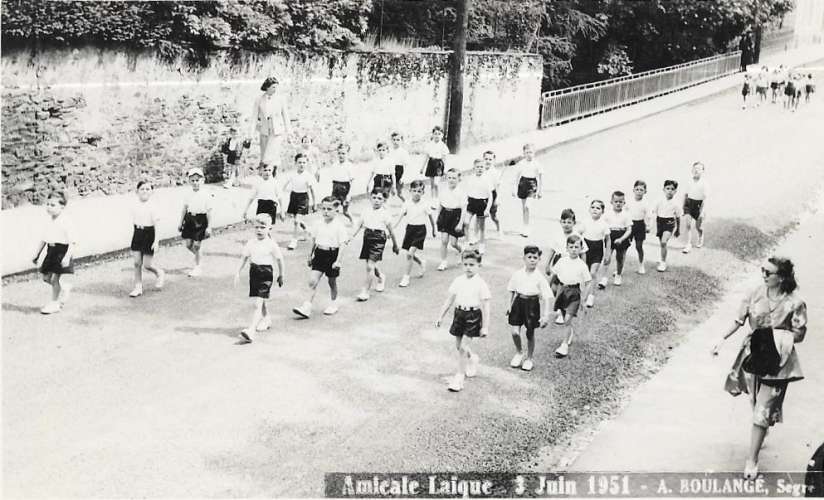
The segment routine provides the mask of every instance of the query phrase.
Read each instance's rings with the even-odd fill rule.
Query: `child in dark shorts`
[[[46,210],[51,219],[48,224],[44,237],[40,243],[32,261],[36,265],[44,248],[46,248],[46,254],[40,268],[43,281],[52,287],[52,300],[43,306],[41,314],[51,314],[59,312],[68,299],[72,286],[69,276],[74,273],[72,260],[76,244],[74,227],[69,218],[63,213],[67,203],[67,197],[64,191],[53,191],[48,196],[46,203]]]
[[[510,363],[511,368],[520,368],[525,371],[530,371],[534,368],[533,357],[535,346],[534,330],[539,327],[544,328],[548,324],[549,304],[552,293],[545,276],[537,270],[537,266],[540,261],[542,252],[537,246],[527,245],[524,249],[524,267],[513,274],[509,281],[507,289],[510,293],[510,305],[507,315],[516,352]],[[525,356],[522,350],[521,333],[523,327],[527,340],[527,351]]]
[[[329,284],[331,304],[323,311],[325,315],[332,315],[338,312],[338,296],[337,279],[340,274],[340,249],[349,243],[348,231],[341,221],[337,217],[338,209],[340,204],[339,200],[332,196],[326,196],[321,203],[321,209],[322,219],[310,230],[312,246],[307,263],[311,270],[309,280],[309,295],[301,306],[292,309],[295,314],[305,319],[310,317],[312,312],[312,305],[318,285],[325,274]]]
[[[153,265],[153,258],[158,245],[158,239],[156,233],[157,222],[159,218],[157,209],[150,200],[153,190],[152,183],[142,180],[137,183],[137,192],[138,200],[132,208],[132,214],[134,229],[130,247],[134,265],[134,287],[129,296],[134,298],[143,294],[143,288],[142,269],[144,268],[156,276],[156,289],[163,289],[165,278],[165,272]]]
[[[815,92],[815,86],[812,73],[809,73],[805,82],[804,88],[805,94],[805,103],[809,103],[811,95]]]
[[[448,390],[452,392],[458,392],[463,389],[465,378],[476,376],[479,362],[479,358],[471,349],[472,338],[486,337],[488,333],[489,305],[491,295],[488,285],[477,273],[481,262],[481,255],[475,250],[467,250],[462,253],[462,262],[464,273],[453,280],[448,291],[448,297],[442,306],[435,323],[436,328],[440,328],[443,318],[451,306],[455,304],[453,320],[449,332],[455,339],[455,344],[458,355],[457,372],[448,385]]]
[[[437,269],[441,271],[446,270],[448,266],[447,256],[449,245],[461,254],[463,250],[458,240],[464,236],[462,220],[462,209],[466,204],[466,195],[458,186],[460,175],[456,168],[450,168],[446,173],[446,188],[442,189],[439,195],[439,211],[436,224],[437,229],[441,234],[441,244],[440,253],[441,261]]]
[[[348,212],[352,182],[354,178],[352,171],[352,165],[348,158],[348,154],[350,148],[348,144],[340,143],[337,148],[337,155],[338,163],[330,167],[330,175],[332,183],[332,190],[331,195],[339,201],[339,211],[352,223],[352,218]]]
[[[271,224],[271,217],[264,213],[256,215],[254,223],[255,238],[249,240],[244,246],[241,261],[234,278],[236,287],[240,279],[240,274],[248,261],[250,265],[249,275],[250,297],[254,298],[254,310],[249,328],[241,330],[239,344],[246,344],[252,342],[252,336],[255,331],[263,331],[271,327],[271,316],[267,308],[266,302],[270,297],[270,292],[274,280],[280,288],[283,284],[284,259],[278,244],[270,238]],[[279,273],[274,277],[273,266],[276,262]]]
[[[568,332],[565,338],[555,352],[555,356],[561,358],[567,356],[574,336],[573,320],[577,315],[581,300],[581,289],[586,288],[592,277],[585,263],[580,257],[583,247],[583,238],[577,234],[571,234],[567,239],[567,255],[563,257],[553,266],[550,281],[555,297],[554,309],[562,312],[564,320],[564,325],[568,327]]]
[[[306,240],[302,232],[305,228],[304,219],[314,207],[316,198],[313,186],[314,182],[314,176],[307,171],[308,163],[308,157],[302,153],[295,154],[296,171],[291,174],[283,187],[283,192],[290,192],[287,214],[293,218],[293,236],[286,249],[293,250],[297,247],[298,240]]]
[[[632,226],[630,239],[634,241],[635,247],[638,256],[639,266],[636,273],[643,275],[646,274],[644,263],[644,251],[643,244],[647,234],[650,230],[651,224],[649,220],[650,211],[648,203],[644,198],[647,191],[647,186],[644,180],[638,180],[634,183],[633,190],[633,202],[628,206],[628,211],[632,221]]]
[[[492,192],[492,204],[490,208],[490,218],[496,226],[496,232],[499,239],[502,235],[502,231],[500,221],[498,217],[498,188],[500,184],[502,175],[495,165],[496,154],[492,150],[488,150],[483,153],[483,159],[485,171],[485,175],[489,181]]]
[[[741,93],[743,98],[742,109],[746,109],[746,103],[747,97],[751,91],[750,76],[747,74],[745,74],[745,79],[743,84]]]
[[[261,163],[259,168],[260,180],[254,188],[249,200],[244,210],[243,215],[244,221],[248,221],[248,211],[254,201],[257,200],[257,205],[255,214],[265,213],[269,215],[274,224],[278,215],[278,207],[282,207],[282,195],[278,186],[277,180],[273,175],[273,166],[266,163]],[[281,213],[281,219],[283,218]]]
[[[404,274],[399,284],[400,287],[407,287],[410,283],[410,275],[414,263],[419,264],[421,272],[420,276],[423,277],[426,267],[426,261],[422,254],[427,233],[426,221],[429,221],[432,231],[432,237],[436,236],[434,219],[427,205],[422,199],[426,184],[421,180],[413,180],[410,185],[410,199],[405,202],[401,213],[394,227],[398,226],[403,218],[407,217],[407,223],[402,248],[407,254],[407,260]]]
[[[530,229],[530,219],[529,200],[542,197],[542,172],[539,164],[535,159],[535,153],[533,145],[528,143],[523,146],[524,158],[517,163],[518,169],[514,177],[515,181],[512,194],[521,200],[522,208],[522,220],[521,237],[528,237]]]
[[[407,201],[403,195],[403,178],[405,171],[410,165],[411,159],[409,153],[403,145],[404,137],[400,132],[394,131],[391,135],[391,139],[393,147],[391,153],[394,165],[394,169],[396,192],[401,201]]]
[[[632,227],[632,221],[628,213],[624,208],[625,202],[625,194],[621,191],[614,191],[611,196],[611,200],[612,210],[607,213],[604,218],[609,226],[610,234],[611,250],[605,256],[603,265],[604,269],[601,282],[598,287],[606,285],[607,274],[610,264],[613,252],[615,253],[616,263],[616,270],[613,276],[613,284],[619,287],[622,283],[622,276],[626,253],[630,245],[629,239],[631,235]]]
[[[377,157],[371,163],[373,167],[366,185],[368,195],[372,189],[379,188],[383,191],[387,200],[394,192],[394,159],[389,156],[389,149],[387,143],[383,141],[379,141],[376,146]]]
[[[664,197],[655,205],[654,212],[656,216],[656,222],[657,228],[656,235],[659,239],[660,245],[660,259],[657,269],[660,273],[666,271],[667,267],[666,261],[668,253],[667,243],[672,236],[679,237],[680,233],[680,220],[683,215],[683,204],[676,201],[674,196],[678,187],[677,181],[671,180],[665,180],[664,185]]]
[[[443,140],[443,130],[439,125],[432,129],[431,136],[431,140],[426,143],[424,147],[424,162],[420,172],[422,174],[430,180],[432,198],[437,200],[438,194],[438,183],[446,170],[445,159],[449,152],[447,147]]]
[[[194,255],[194,265],[188,274],[191,278],[202,275],[201,262],[201,251],[202,241],[210,237],[211,233],[210,223],[211,205],[210,196],[202,189],[205,179],[203,172],[200,168],[193,168],[188,171],[187,176],[192,190],[184,203],[179,229],[187,249]]]
[[[371,207],[365,210],[359,223],[356,228],[352,238],[356,236],[360,229],[364,228],[363,241],[359,259],[366,261],[366,278],[364,287],[356,298],[362,302],[367,301],[370,297],[369,292],[375,280],[375,291],[382,292],[385,288],[385,274],[381,272],[378,264],[382,259],[388,233],[392,241],[394,254],[399,254],[399,249],[392,226],[391,215],[384,207],[386,199],[384,191],[377,186],[371,193]]]

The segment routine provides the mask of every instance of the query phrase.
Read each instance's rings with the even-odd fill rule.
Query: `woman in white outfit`
[[[261,89],[264,93],[256,99],[252,114],[249,135],[250,139],[257,132],[260,138],[260,163],[269,165],[273,167],[273,174],[277,173],[277,167],[280,163],[282,155],[282,145],[284,138],[288,142],[291,134],[289,117],[284,96],[277,94],[278,80],[273,76],[267,78],[262,84]]]

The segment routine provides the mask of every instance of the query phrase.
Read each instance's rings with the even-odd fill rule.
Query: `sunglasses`
[[[761,269],[762,276],[769,277],[777,274],[777,271],[771,271],[763,267]]]

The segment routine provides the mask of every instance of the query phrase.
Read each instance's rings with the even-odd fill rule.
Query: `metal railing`
[[[625,106],[692,86],[738,72],[740,68],[740,50],[730,53],[663,68],[592,83],[546,92],[541,96],[541,128],[547,127]]]

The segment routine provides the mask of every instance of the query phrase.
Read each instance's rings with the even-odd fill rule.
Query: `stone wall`
[[[303,134],[312,138],[322,160],[331,160],[338,141],[351,143],[354,160],[370,159],[375,142],[394,130],[404,132],[412,150],[417,149],[434,125],[445,125],[448,98],[447,53],[337,53],[309,58],[253,54],[217,54],[206,68],[158,60],[154,56],[94,49],[2,53],[2,208],[40,202],[51,187],[67,188],[71,196],[103,195],[131,190],[138,179],[149,176],[159,186],[180,184],[187,169],[198,165],[206,170],[208,182],[220,180],[224,166],[218,147],[229,136],[229,127],[238,126],[245,137],[252,106],[262,80],[271,73],[279,76],[282,92],[287,92],[295,144]],[[470,53],[465,92],[464,144],[471,144],[535,129],[541,77],[541,59],[535,55]],[[243,165],[256,166],[258,150],[256,137]]]

